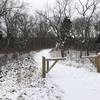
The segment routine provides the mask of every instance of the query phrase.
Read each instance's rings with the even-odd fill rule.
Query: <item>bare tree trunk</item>
[[[61,57],[64,57],[64,48],[61,48]]]
[[[80,54],[80,59],[82,56],[82,45],[81,43]]]
[[[86,51],[88,57],[89,55],[89,47],[87,45]]]
[[[68,48],[68,55],[69,53],[69,46]]]

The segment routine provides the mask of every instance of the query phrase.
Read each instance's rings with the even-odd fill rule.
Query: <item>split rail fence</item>
[[[45,58],[47,57],[42,56],[42,78],[45,78],[47,73],[52,69],[59,60],[66,60],[66,57],[50,58]],[[98,70],[96,71],[100,73],[100,54],[92,56],[82,56],[82,58],[88,58],[92,63],[95,63],[97,69]],[[50,65],[50,62],[53,61],[52,65]],[[93,62],[93,61],[94,61],[95,62]]]

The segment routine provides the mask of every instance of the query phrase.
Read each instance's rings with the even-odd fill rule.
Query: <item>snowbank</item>
[[[54,84],[53,83],[50,79],[49,77],[46,79],[42,79],[41,76],[40,70],[37,66],[33,58],[34,55],[31,56],[29,53],[27,56],[21,57],[17,60],[11,63],[7,64],[4,66],[2,66],[2,71],[3,71],[1,75],[2,78],[0,80],[0,100],[61,100],[63,94],[61,90]],[[33,54],[32,52],[31,54]]]

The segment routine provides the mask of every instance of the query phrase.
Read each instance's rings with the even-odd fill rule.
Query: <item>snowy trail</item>
[[[64,92],[64,96],[62,100],[100,100],[100,74],[99,74],[95,72],[91,72],[84,70],[86,69],[80,68],[76,68],[68,66],[66,66],[60,63],[57,63],[51,71],[49,72],[47,77],[50,76],[50,77],[54,83],[56,83]],[[41,64],[42,56],[49,57],[50,57],[50,53],[49,55],[50,49],[45,49],[47,50],[43,50],[37,53],[34,58],[35,58],[36,62],[41,66]]]

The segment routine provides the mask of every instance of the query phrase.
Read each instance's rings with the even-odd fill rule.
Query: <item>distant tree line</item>
[[[79,48],[80,54],[80,58],[82,55],[83,51],[86,51],[86,55],[88,56],[90,51],[93,50],[98,51],[97,48],[96,38],[98,38],[99,33],[100,35],[100,29],[99,31],[100,25],[100,16],[99,12],[100,12],[99,6],[100,2],[99,0],[83,0],[85,1],[78,0],[75,4],[74,3],[73,0],[56,0],[57,2],[57,4],[55,8],[53,9],[52,14],[53,15],[52,17],[49,15],[52,13],[47,10],[43,11],[37,11],[38,14],[44,18],[47,19],[50,25],[54,31],[54,32],[56,35],[58,44],[61,44],[59,45],[58,45],[61,50],[61,55],[64,56],[64,50],[67,49],[69,54],[69,49],[72,47],[76,47],[75,49]],[[75,11],[76,12],[78,12],[74,14],[76,15],[73,15]],[[74,44],[76,45],[77,43],[77,46],[74,46]],[[72,6],[74,4],[74,7]],[[49,12],[50,14],[48,14]]]
[[[45,48],[50,48],[54,47],[58,45],[58,46],[61,51],[62,56],[64,56],[64,50],[67,49],[69,54],[69,49],[75,49],[80,51],[80,58],[82,55],[82,51],[86,51],[87,56],[91,50],[96,51],[98,52],[97,48],[99,49],[96,45],[98,44],[97,39],[99,39],[100,31],[100,17],[99,10],[97,11],[100,1],[96,0],[85,0],[86,2],[84,3],[80,0],[78,0],[78,4],[75,4],[74,9],[72,8],[73,0],[56,0],[56,5],[53,9],[46,8],[46,10],[39,10],[35,12],[37,13],[33,13],[33,16],[28,14],[25,10],[26,10],[25,6],[23,3],[19,5],[18,3],[11,0],[1,0],[0,3],[0,49],[2,52],[5,51],[27,51]],[[76,11],[78,16],[73,18],[73,12],[74,12]]]
[[[25,51],[32,50],[40,49],[44,48],[53,47],[55,46],[55,38],[53,33],[52,35],[49,31],[48,33],[48,27],[49,29],[47,22],[46,24],[46,20],[40,18],[42,17],[38,16],[34,16],[36,17],[31,16],[25,12],[25,6],[23,4],[19,5],[15,2],[11,0],[1,0],[0,3],[0,50],[3,51],[22,51],[27,50]]]
[[[55,42],[54,38],[44,38],[46,39],[42,38],[38,38],[37,36],[37,38],[31,37],[33,38],[28,38],[26,41],[26,39],[22,41],[21,42],[22,38],[14,38],[10,39],[9,44],[10,45],[6,47],[7,39],[1,40],[0,41],[0,51],[6,53],[4,52],[9,52],[7,53],[12,52],[25,52],[26,51],[27,52],[32,50],[36,50],[48,48],[52,48],[55,47],[56,40]]]

